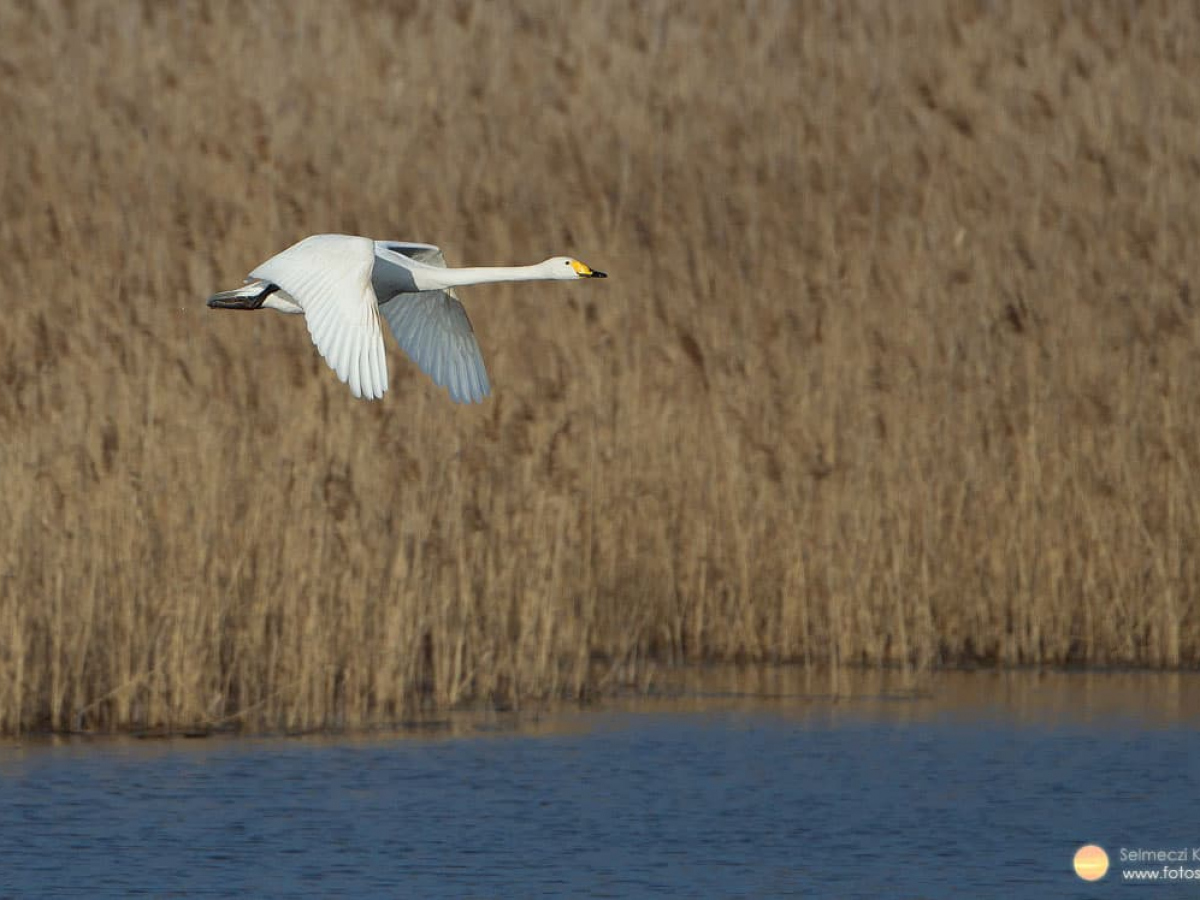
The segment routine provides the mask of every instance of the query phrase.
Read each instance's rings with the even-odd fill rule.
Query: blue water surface
[[[798,716],[779,705],[691,712],[598,712],[572,717],[569,728],[548,733],[507,732],[380,740],[242,739],[118,741],[0,746],[0,893],[5,896],[644,897],[1167,897],[1200,895],[1200,882],[1128,885],[1115,870],[1095,885],[1074,876],[1071,859],[1079,845],[1162,848],[1200,846],[1200,737],[1195,722],[1028,723],[988,717],[934,716],[915,720],[810,712]]]

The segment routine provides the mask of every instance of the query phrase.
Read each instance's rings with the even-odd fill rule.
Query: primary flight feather
[[[246,286],[212,295],[206,303],[211,308],[251,310],[265,308],[305,316],[310,335],[320,354],[356,397],[379,399],[388,389],[388,371],[379,319],[381,314],[401,347],[436,384],[447,389],[454,402],[480,402],[490,394],[490,383],[470,321],[454,290],[458,286],[509,281],[600,279],[607,276],[570,257],[554,257],[532,266],[447,268],[440,248],[426,244],[374,240],[363,237],[326,234],[307,237],[252,270]]]

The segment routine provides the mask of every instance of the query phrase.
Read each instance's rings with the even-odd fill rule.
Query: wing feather
[[[380,244],[388,249],[421,263],[446,268],[444,256],[440,248],[433,245],[410,242],[388,241],[381,241]]]
[[[432,290],[398,294],[380,305],[379,310],[400,346],[427,375],[439,386],[447,388],[452,399],[457,403],[480,402],[490,394],[490,386],[479,346],[465,310],[452,291]]]
[[[377,310],[378,302],[370,280],[375,259],[374,243],[371,239],[342,235],[314,235],[294,245],[261,265],[250,276],[279,285],[303,310],[311,337],[321,355],[356,397],[381,398],[388,388],[386,360]]]
[[[412,329],[412,340],[415,360],[422,369],[428,371],[434,362],[428,351],[427,342],[427,334],[429,323],[428,319],[417,314],[417,305],[413,305],[407,318],[407,327]],[[434,375],[433,371],[428,373]]]

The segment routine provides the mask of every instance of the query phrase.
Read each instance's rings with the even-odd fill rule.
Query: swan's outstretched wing
[[[261,265],[250,276],[277,284],[303,309],[310,334],[317,348],[341,381],[347,383],[355,397],[380,398],[388,388],[387,363],[377,311],[377,300],[371,280],[375,257],[374,242],[367,238],[338,235],[315,235],[299,242]]]
[[[480,402],[490,394],[490,385],[482,356],[466,311],[452,290],[433,290],[421,292],[398,292],[380,305],[380,311],[400,346],[437,385],[446,387],[455,403]],[[437,246],[413,242],[381,241],[377,245],[420,263],[443,268],[447,265],[442,252]],[[389,269],[395,262],[383,255],[382,272],[375,273],[385,292],[403,291],[400,285],[403,279]]]
[[[451,290],[431,290],[421,292],[399,293],[380,305],[379,309],[399,344],[415,363],[440,386],[446,387],[455,403],[482,402],[490,393],[490,386],[480,349],[465,310]]]

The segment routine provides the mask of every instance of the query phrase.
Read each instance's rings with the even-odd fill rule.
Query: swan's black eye
[[[564,264],[568,266],[570,266],[571,265],[570,261],[565,261]]]

